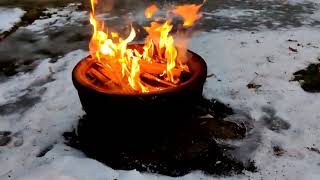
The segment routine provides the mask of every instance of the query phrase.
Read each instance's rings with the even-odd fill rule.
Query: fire
[[[169,19],[164,22],[157,21],[151,22],[150,26],[144,29],[149,33],[141,50],[128,47],[131,42],[136,38],[136,30],[131,26],[130,34],[124,39],[120,37],[118,33],[114,32],[108,32],[105,28],[104,23],[99,22],[95,15],[95,6],[98,0],[91,0],[92,11],[90,14],[90,22],[93,27],[93,34],[89,46],[91,56],[93,60],[97,61],[105,75],[117,86],[121,88],[125,92],[141,92],[145,93],[156,90],[160,90],[164,88],[152,86],[142,81],[142,77],[144,78],[151,79],[169,86],[174,86],[178,84],[180,75],[182,71],[188,71],[188,66],[178,58],[178,52],[172,32],[173,26],[171,20]],[[176,6],[172,12],[180,16],[184,19],[184,26],[189,28],[192,24],[202,16],[199,12],[201,5],[190,4],[191,5]],[[157,6],[153,5],[147,8],[145,12],[146,18],[150,18],[159,10]]]
[[[150,6],[146,9],[145,14],[146,18],[151,18],[155,12],[156,13],[158,10],[158,9],[156,5],[152,5]]]
[[[200,8],[202,7],[203,3],[199,5],[194,4],[190,4],[179,6],[176,7],[173,11],[173,13],[177,14],[183,17],[184,21],[184,24],[182,24],[186,27],[189,27],[193,25],[195,21],[196,21],[202,17],[202,14],[199,13]]]

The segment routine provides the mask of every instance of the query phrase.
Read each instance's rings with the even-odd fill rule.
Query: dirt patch
[[[315,93],[319,93],[320,91],[320,63],[318,64],[310,64],[306,69],[300,70],[296,72],[292,75],[294,75],[293,81],[298,81],[303,89],[308,92]]]
[[[236,113],[232,109],[216,100],[207,100],[203,99],[195,108],[192,120],[185,119],[184,123],[174,130],[165,129],[159,130],[154,127],[154,131],[159,132],[159,135],[144,134],[137,136],[133,129],[132,134],[122,131],[121,129],[115,130],[110,127],[93,124],[91,119],[87,116],[81,117],[77,130],[77,134],[73,132],[64,133],[67,144],[81,150],[90,157],[104,163],[112,168],[126,170],[135,169],[143,171],[162,174],[172,176],[182,176],[194,170],[201,170],[208,174],[226,175],[242,173],[243,170],[254,171],[256,169],[253,162],[245,164],[234,158],[230,152],[235,148],[219,142],[230,139],[240,139],[246,136],[247,132],[252,128],[253,120],[248,116]],[[100,119],[102,121],[108,119]]]

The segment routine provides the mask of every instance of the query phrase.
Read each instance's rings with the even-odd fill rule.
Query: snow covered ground
[[[33,71],[20,73],[0,83],[0,143],[7,144],[0,147],[0,179],[61,180],[136,180],[143,180],[156,179],[162,180],[177,179],[189,180],[194,179],[261,179],[320,179],[320,154],[309,149],[320,149],[320,114],[319,110],[320,102],[320,93],[310,93],[303,91],[297,82],[291,82],[293,72],[305,68],[309,63],[319,62],[320,52],[320,31],[319,27],[307,25],[301,27],[293,28],[284,28],[273,30],[265,28],[256,31],[234,30],[213,30],[209,32],[196,34],[190,44],[190,48],[202,56],[207,61],[209,74],[215,75],[207,80],[204,96],[216,98],[236,109],[247,110],[256,121],[256,126],[246,139],[231,142],[241,147],[234,152],[239,159],[249,158],[254,160],[258,169],[256,173],[249,172],[231,177],[214,177],[205,175],[201,172],[193,172],[183,177],[175,178],[153,174],[142,173],[135,170],[128,171],[114,170],[92,159],[87,158],[83,153],[65,145],[63,141],[62,133],[73,129],[77,124],[78,119],[84,114],[76,91],[71,80],[71,71],[77,62],[88,54],[83,50],[74,50],[52,64],[49,59],[43,59]],[[268,130],[266,123],[262,123],[267,107],[274,110],[276,116],[288,122],[291,126],[289,130],[277,131]],[[60,21],[58,15],[48,19],[36,21],[27,28],[38,33],[43,31],[47,26],[58,27],[70,21],[64,19]],[[261,14],[265,12],[247,11],[236,15],[225,13],[230,9],[220,9],[217,14],[233,18],[255,14]],[[262,86],[257,89],[247,89],[249,82]],[[283,148],[281,155],[276,155],[273,150],[275,146]],[[72,18],[83,18],[84,12],[73,13]],[[67,8],[60,11],[56,14],[70,14]],[[320,19],[318,11],[311,16],[315,19]],[[296,48],[298,52],[289,51],[289,47]],[[10,131],[11,135],[4,135],[2,131]]]
[[[249,32],[219,32],[203,34],[195,39],[192,44],[192,48],[206,59],[209,66],[209,71],[215,74],[216,78],[208,79],[206,87],[206,95],[210,97],[216,97],[226,103],[230,103],[233,107],[242,109],[247,108],[252,116],[258,121],[264,116],[263,107],[268,106],[274,108],[278,116],[284,119],[292,125],[289,130],[277,133],[263,127],[259,130],[262,135],[258,148],[254,154],[254,159],[260,172],[254,174],[248,173],[249,177],[256,179],[259,177],[263,177],[267,179],[280,179],[284,178],[293,179],[320,179],[319,167],[320,163],[320,154],[312,152],[307,149],[311,147],[320,148],[320,126],[319,121],[320,115],[318,108],[320,105],[320,94],[311,94],[303,91],[297,82],[290,82],[293,73],[298,70],[305,68],[310,62],[320,62],[316,59],[320,56],[320,48],[319,29],[305,28],[299,28],[297,29],[273,31],[266,30],[259,32],[253,34]],[[279,157],[275,156],[272,149],[273,146],[281,146],[286,151],[283,156]],[[246,85],[250,83],[261,85],[257,90],[248,89]],[[296,47],[297,43],[288,42],[289,39],[293,39],[304,45],[304,48]],[[298,53],[291,52],[288,47],[298,48]],[[309,47],[305,45],[310,43],[318,47]]]
[[[24,13],[26,12],[19,8],[10,8],[0,7],[0,33],[10,30],[15,24],[16,23],[20,21],[22,16],[24,15]]]

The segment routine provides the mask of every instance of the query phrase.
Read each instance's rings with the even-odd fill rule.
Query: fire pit
[[[93,27],[93,35],[89,45],[90,51],[90,55],[78,63],[74,69],[72,75],[74,85],[78,92],[82,105],[88,116],[92,117],[94,120],[93,124],[100,125],[106,125],[111,128],[107,131],[111,131],[121,129],[130,132],[130,129],[141,130],[148,130],[154,132],[154,127],[164,127],[168,129],[179,123],[176,119],[184,119],[183,116],[189,116],[195,103],[202,97],[203,86],[206,79],[207,69],[205,61],[198,55],[187,49],[187,43],[192,31],[187,31],[201,16],[199,11],[202,4],[198,5],[192,4],[177,6],[169,11],[170,16],[163,18],[160,17],[152,18],[159,9],[154,5],[148,7],[145,13],[146,18],[153,20],[149,27],[145,27],[145,30],[148,34],[144,44],[131,44],[136,35],[136,30],[131,26],[129,35],[125,38],[121,38],[119,34],[115,32],[110,32],[105,29],[105,24],[99,21],[95,14],[95,5],[96,1],[92,1],[92,12],[90,15],[90,21]],[[184,21],[181,31],[173,32],[172,15],[180,16]]]
[[[203,59],[192,51],[187,51],[188,65],[190,72],[185,75],[181,75],[182,83],[176,86],[167,88],[163,90],[155,91],[146,93],[136,92],[128,94],[111,90],[96,82],[98,81],[96,77],[92,77],[89,73],[93,68],[97,74],[99,73],[98,77],[105,78],[103,74],[98,71],[99,69],[98,65],[93,61],[91,57],[87,57],[78,63],[74,69],[72,75],[74,84],[79,94],[82,105],[88,116],[93,116],[98,124],[104,123],[110,125],[114,128],[118,126],[139,127],[146,127],[146,129],[160,125],[171,126],[175,123],[172,119],[184,119],[180,117],[189,116],[190,110],[198,100],[202,98],[202,92],[207,73],[206,65]],[[137,48],[142,47],[141,45],[131,45],[130,48]]]
[[[252,170],[254,166],[246,166],[226,154],[227,145],[217,143],[222,139],[235,139],[244,137],[252,121],[249,116],[234,113],[232,109],[215,100],[207,100],[202,97],[203,86],[207,76],[207,69],[205,61],[198,55],[187,48],[187,43],[192,31],[189,27],[202,16],[199,10],[202,5],[189,4],[174,7],[166,13],[166,18],[155,16],[158,10],[155,5],[148,7],[145,13],[146,17],[150,19],[154,18],[149,27],[144,27],[148,35],[143,44],[133,44],[136,31],[132,26],[126,39],[120,38],[119,34],[105,30],[104,23],[99,23],[95,15],[95,4],[98,0],[91,0],[92,10],[90,20],[94,32],[89,46],[90,50],[90,55],[79,62],[72,72],[73,83],[77,90],[86,115],[80,119],[75,133],[66,133],[65,138],[70,145],[81,150],[88,156],[106,164],[114,169],[134,169],[174,176],[181,176],[193,170],[202,170],[206,172],[216,174],[241,173],[244,169]],[[177,15],[183,19],[183,25],[174,29],[171,16]],[[173,29],[180,30],[172,33]]]

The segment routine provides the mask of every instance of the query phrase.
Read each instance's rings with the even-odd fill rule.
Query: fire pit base
[[[231,157],[229,152],[231,147],[217,143],[216,139],[236,139],[243,138],[252,127],[253,120],[249,117],[245,115],[238,115],[238,119],[230,118],[236,116],[232,109],[215,100],[210,100],[202,99],[199,103],[194,106],[193,114],[187,119],[172,122],[181,122],[170,128],[165,128],[156,126],[146,132],[135,131],[134,127],[128,131],[119,132],[113,131],[106,127],[92,123],[92,117],[84,116],[79,122],[77,133],[78,137],[73,133],[66,133],[64,134],[68,144],[76,148],[81,150],[90,157],[98,160],[115,169],[129,170],[133,169],[172,176],[182,176],[193,170],[201,170],[211,174],[226,175],[234,173],[240,173],[244,170],[255,171],[253,163],[249,165],[245,165]]]

